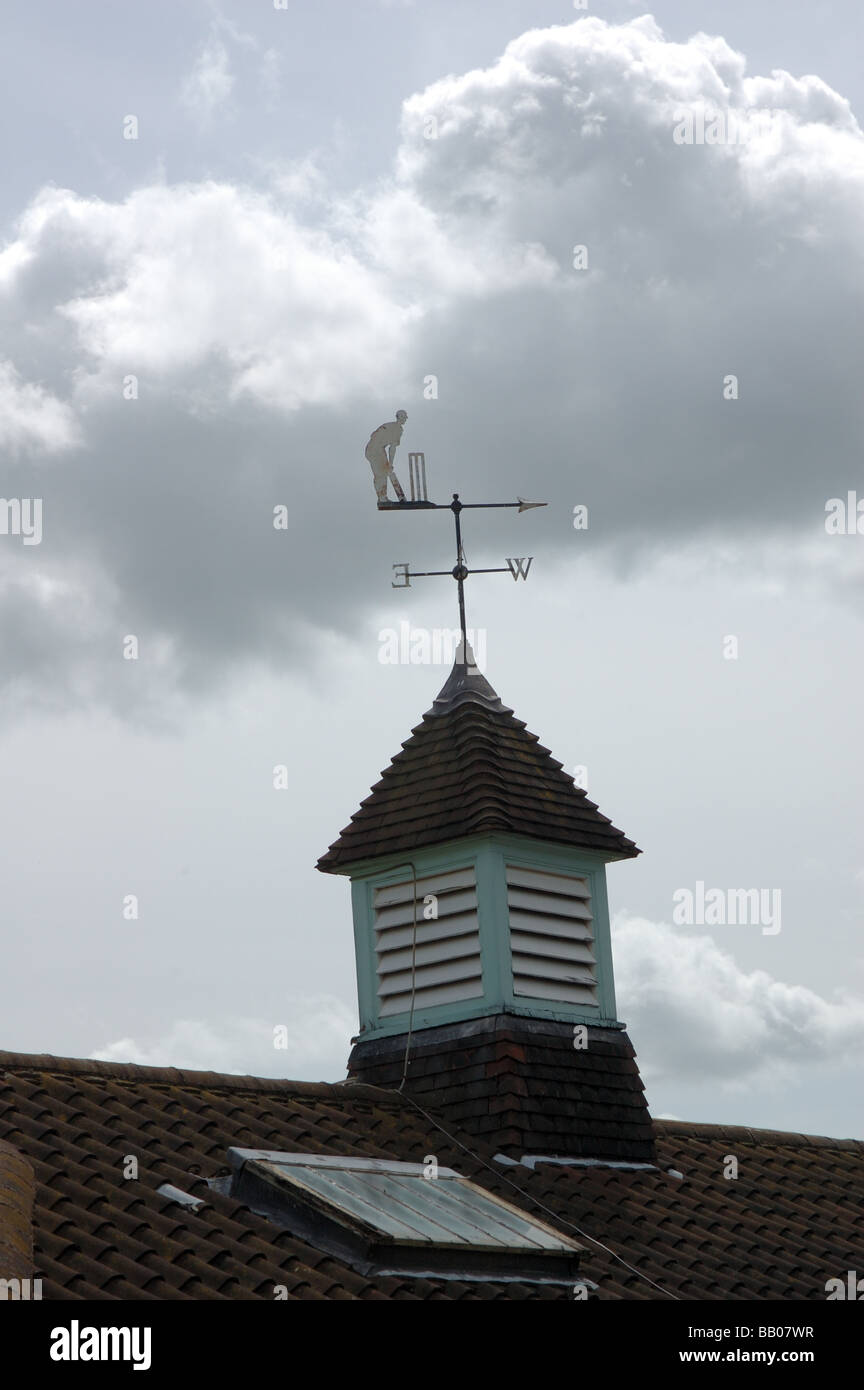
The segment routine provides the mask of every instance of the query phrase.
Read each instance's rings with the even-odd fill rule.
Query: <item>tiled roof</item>
[[[422,719],[346,827],[316,865],[323,872],[337,872],[357,861],[424,847],[483,832],[503,831],[564,845],[600,851],[612,858],[635,857],[640,851],[594,804],[532,733],[500,701],[485,679],[456,666],[432,709]]]
[[[643,1170],[551,1166],[501,1168],[479,1139],[437,1129],[431,1107],[365,1086],[305,1083],[0,1053],[0,1138],[32,1164],[36,1178],[34,1219],[35,1270],[47,1299],[273,1299],[275,1285],[286,1285],[288,1299],[570,1299],[568,1287],[363,1276],[210,1188],[205,1180],[225,1174],[230,1145],[422,1162],[427,1153],[571,1235],[589,1247],[581,1271],[603,1298],[659,1298],[665,1295],[592,1244],[590,1237],[605,1243],[662,1288],[682,1299],[825,1299],[824,1282],[860,1265],[864,1147],[861,1143],[702,1125],[656,1122],[657,1169]],[[195,1212],[156,1192],[165,1182],[205,1200]],[[726,1154],[738,1157],[739,1177],[731,1182],[722,1175]],[[138,1178],[125,1177],[131,1155],[138,1160]]]
[[[586,1175],[577,1168],[542,1166],[536,1170],[537,1192],[548,1206],[588,1231],[679,1298],[687,1300],[825,1300],[825,1281],[859,1267],[864,1229],[864,1143],[740,1127],[654,1121],[659,1173],[598,1168]],[[660,1297],[599,1249],[585,1263],[585,1272],[600,1286],[600,1296]],[[728,1155],[738,1159],[738,1178],[724,1178]]]

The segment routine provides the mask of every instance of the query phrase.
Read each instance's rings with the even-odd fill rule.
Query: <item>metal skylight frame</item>
[[[230,1148],[227,1155],[234,1172],[230,1193],[253,1210],[365,1274],[509,1282],[571,1284],[578,1280],[578,1261],[583,1248],[572,1239],[449,1168],[439,1166],[435,1178],[424,1177],[424,1164],[361,1158],[252,1149]]]

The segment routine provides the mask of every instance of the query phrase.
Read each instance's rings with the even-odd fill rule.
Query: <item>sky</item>
[[[300,1078],[340,1080],[357,1023],[349,886],[314,867],[445,682],[450,664],[386,663],[385,633],[455,626],[453,587],[433,578],[394,591],[393,564],[440,570],[452,564],[450,518],[378,513],[364,443],[400,407],[409,415],[395,471],[423,449],[433,498],[546,500],[542,511],[470,513],[464,528],[469,565],[534,556],[526,583],[493,574],[468,580],[468,625],[480,633],[486,677],[644,854],[608,869],[617,995],[655,1115],[860,1137],[859,1059],[864,1038],[860,718],[864,477],[861,466],[864,183],[860,7],[848,0],[807,7],[693,0],[573,5],[536,0],[359,0],[70,6],[5,6],[0,96],[5,156],[0,192],[0,451],[3,499],[40,499],[41,514],[0,510],[0,731],[4,970],[0,985],[3,1049]],[[701,884],[724,894],[756,888],[779,910],[761,922],[681,921],[680,903]]]

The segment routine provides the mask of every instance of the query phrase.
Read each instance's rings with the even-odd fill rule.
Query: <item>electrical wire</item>
[[[413,920],[411,978],[411,995],[406,1043],[401,1081],[397,1089],[375,1086],[371,1088],[389,1095],[395,1095],[407,1101],[452,1143],[458,1146],[475,1161],[522,1196],[527,1197],[537,1207],[557,1222],[576,1232],[582,1238],[589,1241],[621,1264],[637,1277],[644,1280],[665,1296],[675,1301],[681,1301],[678,1296],[666,1289],[627,1261],[605,1244],[547,1206],[537,1197],[509,1179],[504,1173],[494,1168],[455,1136],[451,1134],[411,1096],[404,1092],[408,1071],[410,1050],[412,1041],[416,985],[417,899],[417,872],[413,861],[405,861],[394,868],[409,868],[412,874]],[[353,1084],[367,1084],[357,1082],[352,1079]]]
[[[481,1166],[548,1215],[556,1222],[569,1228],[619,1262],[635,1276],[643,1280],[673,1301],[681,1301],[679,1297],[652,1279],[606,1245],[574,1223],[553,1210],[532,1193],[515,1183],[499,1170],[493,1167],[462,1141],[447,1131],[441,1123],[426,1111],[409,1095],[402,1090],[403,1081],[398,1090],[377,1086],[368,1087],[384,1094],[397,1096],[407,1101],[452,1143],[459,1147]],[[359,1082],[352,1077],[352,1084],[369,1084]]]
[[[410,1049],[412,1038],[416,988],[416,955],[417,933],[417,872],[413,861],[404,861],[392,868],[396,869],[409,868],[412,874],[413,920],[411,972],[411,992],[407,1035],[402,1076],[398,1090],[395,1094],[401,1094],[407,1079]]]

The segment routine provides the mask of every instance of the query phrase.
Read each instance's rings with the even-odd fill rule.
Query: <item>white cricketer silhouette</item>
[[[398,410],[394,421],[382,424],[372,433],[365,450],[365,456],[372,468],[375,489],[379,507],[397,505],[390,502],[387,497],[387,488],[388,478],[392,483],[399,504],[407,500],[400,483],[393,470],[396,451],[401,440],[407,413],[403,410]]]

